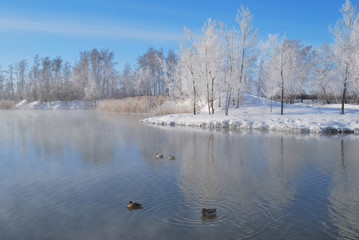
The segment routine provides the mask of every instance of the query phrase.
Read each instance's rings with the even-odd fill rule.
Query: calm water
[[[215,131],[188,128],[164,128],[139,124],[137,117],[81,111],[0,111],[0,239],[182,239],[359,239],[359,138],[355,136],[330,136],[286,135],[270,133],[250,133]],[[202,207],[217,208],[217,218],[208,220],[202,219],[200,215]],[[129,200],[143,203],[143,209],[130,211],[126,207]],[[155,152],[175,155],[177,160],[155,159]]]

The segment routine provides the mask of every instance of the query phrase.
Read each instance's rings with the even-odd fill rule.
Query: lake
[[[0,239],[192,239],[359,239],[359,137],[354,135],[335,135],[329,136],[230,131],[226,130],[205,130],[197,128],[163,127],[140,124],[140,117],[90,111],[0,111]],[[201,218],[201,208],[217,208],[217,216],[212,219]],[[129,200],[142,203],[143,208],[131,211],[126,207]],[[165,154],[163,159],[155,158],[156,152]],[[168,154],[175,155],[176,160],[168,160]]]

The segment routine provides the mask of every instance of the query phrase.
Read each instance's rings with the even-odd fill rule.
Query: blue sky
[[[125,1],[117,0],[20,0],[0,0],[0,64],[3,70],[9,65],[25,58],[31,66],[34,55],[54,57],[59,56],[71,63],[76,62],[80,51],[89,50],[93,48],[106,49],[113,51],[120,68],[127,62],[135,65],[137,57],[145,52],[148,47],[162,48],[166,51],[170,48],[178,49],[178,45],[183,39],[183,26],[188,27],[191,31],[199,32],[205,21],[209,18],[220,20],[229,25],[235,24],[235,17],[237,9],[242,5],[249,8],[254,15],[254,25],[258,30],[258,40],[265,40],[269,33],[286,34],[288,39],[300,39],[304,44],[316,46],[323,42],[329,43],[333,40],[327,26],[333,25],[340,16],[339,9],[345,0],[240,0],[203,1],[195,0],[183,0],[179,1],[161,0],[152,1],[138,0]]]

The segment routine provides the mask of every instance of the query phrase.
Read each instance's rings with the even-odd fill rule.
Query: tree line
[[[195,33],[185,28],[186,39],[181,43],[178,51],[170,50],[166,53],[161,49],[150,48],[142,55],[138,57],[136,67],[126,63],[122,71],[118,71],[113,52],[106,49],[86,51],[81,52],[78,61],[72,65],[59,57],[53,58],[36,56],[30,66],[25,59],[9,66],[0,72],[0,99],[8,99],[18,101],[25,99],[29,101],[38,100],[43,101],[66,100],[92,100],[141,96],[167,95],[174,98],[189,99],[193,102],[193,113],[196,114],[198,103],[207,103],[209,115],[214,113],[215,105],[224,106],[226,116],[231,106],[239,107],[242,92],[250,92],[281,102],[281,114],[284,114],[284,102],[293,103],[297,98],[309,95],[326,103],[341,102],[343,115],[345,102],[359,102],[359,14],[350,1],[346,0],[340,9],[341,17],[330,29],[334,41],[330,44],[323,43],[320,47],[305,46],[300,40],[292,40],[278,34],[269,34],[267,40],[257,42],[257,30],[253,28],[253,16],[248,8],[242,7],[237,12],[235,26],[228,26],[220,21],[209,19],[205,22],[200,33]]]

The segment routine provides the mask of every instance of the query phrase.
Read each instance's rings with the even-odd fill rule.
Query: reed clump
[[[170,114],[181,113],[187,113],[191,112],[191,105],[183,101],[170,99],[169,97],[165,96],[142,96],[138,97],[133,97],[121,99],[115,99],[103,100],[98,103],[97,110],[101,110],[106,111],[124,113],[132,113],[149,114],[157,116]]]
[[[9,100],[0,100],[0,109],[4,109],[9,110],[7,109],[12,109],[14,106],[15,105],[13,101]]]

